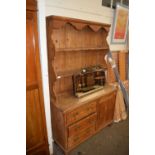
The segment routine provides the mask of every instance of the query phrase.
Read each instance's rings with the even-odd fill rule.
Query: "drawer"
[[[83,132],[75,136],[68,138],[68,148],[71,148],[76,145],[79,144],[94,134],[95,130],[95,125],[94,125],[92,126],[91,126],[83,131]]]
[[[91,114],[92,113],[96,112],[96,102],[92,102],[92,103],[87,104],[76,109],[72,111],[67,113],[66,116],[66,124],[69,125],[83,118],[84,117],[85,117]]]
[[[76,135],[81,132],[85,129],[86,129],[91,126],[96,124],[96,122],[97,114],[95,114],[97,113],[93,114],[89,116],[74,124],[68,127],[68,137],[70,137]]]

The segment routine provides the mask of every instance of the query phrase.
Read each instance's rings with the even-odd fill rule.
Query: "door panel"
[[[113,120],[114,113],[115,103],[115,92],[112,93],[100,99],[98,105],[98,110],[97,108],[98,112],[97,125],[97,129],[100,129],[111,123]]]
[[[44,142],[44,133],[42,125],[43,124],[41,116],[41,110],[39,98],[38,89],[33,89],[35,90],[27,91],[26,96],[27,103],[26,106],[26,125],[27,125],[26,129],[26,133],[27,149],[35,146]]]
[[[42,146],[34,150],[29,152],[28,155],[49,155],[48,148],[48,146]]]
[[[34,22],[35,22],[33,18],[34,18],[34,17],[33,13],[29,12],[28,11],[26,18],[27,16],[26,25],[26,84],[29,85],[36,83],[37,83],[37,74],[36,70],[35,53],[35,38],[34,31],[35,33],[34,29],[35,27]]]
[[[36,11],[29,11],[27,9],[26,14],[26,147],[27,155],[48,155],[49,153],[47,137],[46,126],[44,108],[43,96],[41,78],[41,72],[39,50],[37,31],[37,15]]]

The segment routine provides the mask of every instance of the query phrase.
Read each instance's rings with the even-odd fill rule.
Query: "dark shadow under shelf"
[[[63,71],[57,72],[56,77],[57,75],[57,79],[59,79],[67,77],[72,76],[80,70],[73,70],[75,71],[71,70],[73,71]]]
[[[79,73],[80,71],[80,69],[76,70],[64,71],[60,71],[56,73],[57,80],[58,79],[59,79],[72,76],[75,74]],[[105,66],[104,69],[107,69]]]
[[[100,47],[94,48],[95,47],[91,48],[59,48],[55,49],[57,53],[58,52],[62,52],[73,51],[89,51],[102,50],[107,50],[110,48],[106,47]]]

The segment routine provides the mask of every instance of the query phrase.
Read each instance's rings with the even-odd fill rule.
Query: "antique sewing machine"
[[[103,89],[103,85],[104,86],[106,81],[105,78],[105,74],[106,70],[99,65],[95,65],[97,66],[91,66],[86,68],[82,68],[81,70],[73,75],[73,88],[75,96],[80,97],[82,97],[89,94],[97,91]]]

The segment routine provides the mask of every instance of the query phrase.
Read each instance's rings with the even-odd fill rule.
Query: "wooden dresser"
[[[49,151],[47,138],[46,125],[43,98],[41,73],[40,58],[38,40],[38,36],[37,15],[37,4],[35,0],[27,0],[26,3],[26,154],[29,155],[49,155]]]
[[[50,16],[46,18],[47,24],[47,34],[48,56],[49,78],[50,93],[51,103],[52,123],[52,127],[54,143],[54,155],[57,155],[57,150],[64,154],[68,155],[71,150],[84,141],[108,125],[113,122],[114,109],[115,105],[116,89],[115,87],[111,86],[106,83],[103,89],[80,98],[75,97],[73,93],[73,84],[72,77],[74,73],[78,70],[82,68],[87,67],[94,65],[100,65],[105,68],[108,68],[104,58],[109,49],[106,39],[111,25],[106,24],[87,21],[77,19],[54,16]]]

